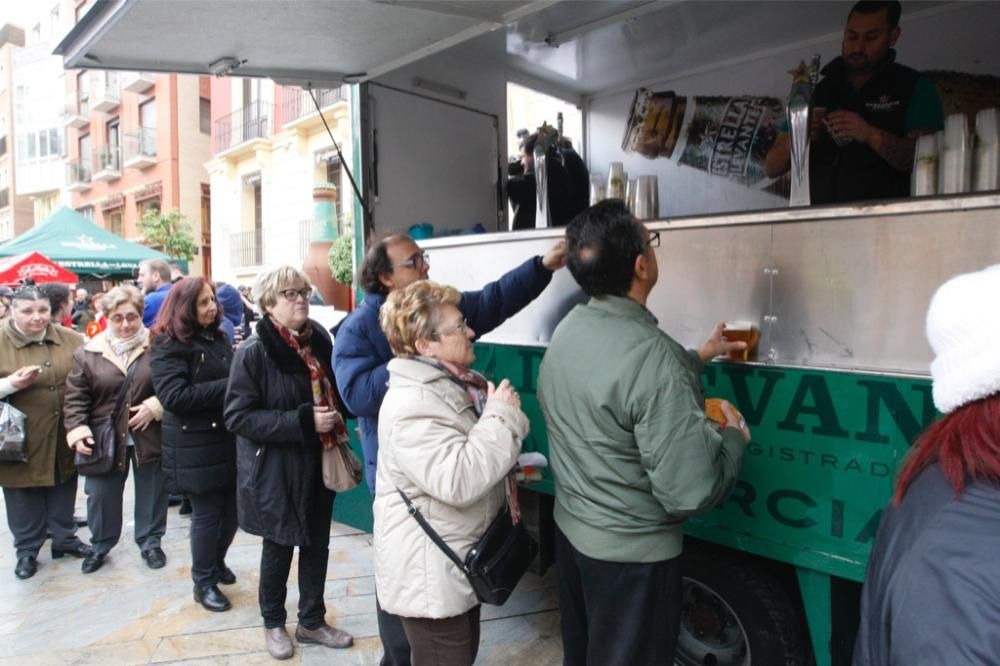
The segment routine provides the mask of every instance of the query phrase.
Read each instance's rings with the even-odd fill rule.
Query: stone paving
[[[188,535],[189,519],[171,507],[163,547],[168,559],[166,567],[155,571],[146,568],[132,539],[131,480],[127,486],[125,534],[101,570],[88,576],[80,573],[80,560],[69,558],[52,561],[47,541],[39,555],[39,571],[33,578],[22,582],[13,575],[15,556],[1,501],[0,518],[0,666],[27,664],[34,666],[76,664],[192,664],[249,665],[274,663],[264,648],[262,623],[256,603],[261,539],[239,531],[227,561],[239,579],[236,585],[222,587],[234,606],[225,613],[208,613],[192,600]],[[334,651],[320,646],[298,647],[290,664],[375,665],[381,656],[375,612],[371,536],[335,522],[330,543],[331,556],[325,593],[328,622],[355,635],[354,648]],[[559,665],[562,659],[554,568],[543,577],[528,574],[507,604],[500,608],[484,606],[481,644],[477,665]],[[288,593],[289,633],[293,634],[298,595],[295,582],[297,566],[293,561]],[[77,515],[85,515],[82,481],[78,497]],[[81,539],[90,540],[87,528],[80,528]]]

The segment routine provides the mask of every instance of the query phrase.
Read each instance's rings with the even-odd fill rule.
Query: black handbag
[[[129,385],[134,374],[135,369],[139,364],[138,359],[129,367],[117,396],[115,405],[110,415],[91,419],[89,425],[93,438],[92,453],[88,455],[75,451],[74,462],[78,473],[83,476],[95,476],[108,473],[114,467],[116,444],[116,427],[117,419],[124,405]]]
[[[505,603],[537,554],[538,546],[521,521],[515,525],[506,502],[485,532],[476,542],[462,561],[429,524],[405,493],[396,488],[406,504],[409,512],[431,539],[444,553],[467,576],[480,602],[499,606]]]

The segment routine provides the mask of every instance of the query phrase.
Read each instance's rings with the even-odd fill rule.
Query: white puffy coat
[[[406,493],[436,531],[461,559],[484,532],[506,500],[504,478],[515,464],[530,423],[522,411],[498,400],[488,400],[481,417],[477,417],[467,391],[439,368],[413,359],[393,359],[388,365],[390,384],[379,414],[379,443],[374,520],[375,579],[379,603],[386,611],[400,616],[438,619],[462,614],[479,603],[467,578],[431,540],[408,511],[396,488]]]

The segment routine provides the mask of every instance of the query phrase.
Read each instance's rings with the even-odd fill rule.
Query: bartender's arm
[[[943,128],[943,113],[937,91],[929,79],[921,78],[917,82],[907,107],[905,122],[905,136],[898,136],[869,125],[860,115],[849,111],[834,111],[827,116],[829,131],[836,136],[849,138],[864,143],[891,166],[899,171],[908,172],[912,169],[916,139],[921,135],[935,132]]]
[[[776,178],[789,171],[791,166],[790,143],[789,134],[787,130],[787,123],[782,123],[783,129],[778,135],[768,152],[766,156],[764,165],[765,175],[769,178]],[[820,122],[819,116],[810,114],[810,141],[815,141],[819,138]]]

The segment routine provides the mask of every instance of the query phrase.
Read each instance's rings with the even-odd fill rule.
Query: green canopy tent
[[[62,266],[80,275],[91,275],[103,278],[116,275],[130,275],[140,261],[151,259],[170,260],[166,255],[139,244],[128,241],[98,226],[79,213],[67,207],[61,207],[42,223],[24,234],[0,246],[0,257],[17,255],[27,252],[37,251]]]

